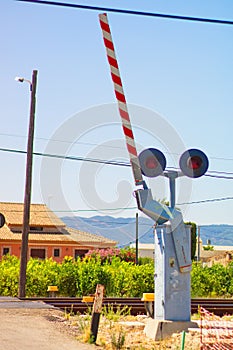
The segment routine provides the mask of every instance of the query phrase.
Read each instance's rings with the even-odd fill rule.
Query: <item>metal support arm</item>
[[[165,222],[169,222],[171,226],[171,232],[174,244],[175,253],[176,255],[180,271],[181,273],[190,272],[192,264],[190,254],[190,248],[188,243],[187,245],[188,239],[187,234],[185,228],[182,215],[180,211],[174,208],[164,205],[153,199],[151,189],[140,189],[135,192],[136,194],[137,203],[139,210],[140,210],[156,222],[157,225],[161,225],[165,223]]]
[[[169,207],[160,203],[152,198],[152,196],[151,189],[140,189],[135,192],[136,193],[136,197],[138,208],[148,216],[154,220],[158,225],[162,224],[166,222],[172,218],[172,212],[171,212]]]

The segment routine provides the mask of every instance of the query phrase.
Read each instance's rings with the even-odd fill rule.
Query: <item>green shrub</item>
[[[230,264],[226,267],[220,264],[215,264],[211,267],[203,266],[199,263],[193,263],[191,275],[191,293],[192,297],[221,297],[225,295],[233,295],[232,291],[230,288],[231,284],[231,280],[229,277],[229,268],[231,271]]]
[[[79,261],[78,276],[77,280],[78,294],[79,296],[91,294],[95,293],[97,283],[98,284],[107,285],[108,283],[108,276],[104,270],[101,261],[101,259],[84,259],[83,261]]]
[[[117,258],[113,259],[111,264],[105,264],[103,267],[108,275],[111,277],[109,283],[106,288],[106,294],[110,296],[123,297],[141,297],[143,292],[154,292],[154,268],[153,264],[143,265],[136,265],[132,263],[128,263],[124,261],[121,261]]]
[[[40,260],[38,259],[29,259],[27,267],[26,290],[26,296],[47,296],[47,289],[49,285],[57,285],[59,290],[59,294],[63,296],[81,296],[95,293],[97,283],[105,286],[105,296],[122,297],[141,297],[144,292],[154,292],[154,264],[152,260],[147,264],[136,265],[132,262],[127,262],[118,257],[112,257],[111,262],[108,260],[103,261],[99,258],[87,258],[74,260],[72,257],[66,257],[62,263],[57,263],[51,259]],[[233,261],[225,267],[217,263],[211,267],[203,266],[199,263],[193,263],[191,275],[191,297],[221,297],[225,296],[229,297],[233,296]],[[9,255],[3,257],[0,263],[0,295],[5,296],[17,296],[18,292],[19,268],[20,262],[18,258]]]
[[[75,262],[72,257],[65,257],[60,267],[59,275],[57,277],[57,285],[59,289],[59,295],[74,297],[78,295],[77,280],[78,277],[79,259]]]
[[[18,292],[19,269],[19,260],[18,258],[14,256],[7,255],[2,258],[0,265],[0,295],[5,296],[17,296]]]
[[[31,297],[32,296],[47,296],[47,289],[49,285],[57,285],[57,278],[59,274],[59,266],[56,262],[51,259],[53,258],[43,260],[35,259],[31,258],[28,262],[27,267],[26,290],[26,295]]]

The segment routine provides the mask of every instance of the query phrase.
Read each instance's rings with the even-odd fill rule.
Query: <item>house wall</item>
[[[138,253],[139,257],[148,257],[154,259],[155,249],[155,248],[154,244],[147,244],[139,243],[138,246]],[[136,248],[136,244],[134,244],[136,243],[130,244],[131,249],[132,248]]]
[[[211,267],[215,264],[220,264],[224,266],[227,266],[232,260],[232,253],[230,253],[226,252],[225,254],[217,256],[208,259],[207,258],[205,262],[204,260],[204,265]]]
[[[77,253],[82,254],[82,250],[84,255],[88,249],[88,248],[78,246],[61,244],[50,244],[43,242],[39,243],[41,244],[35,243],[29,243],[28,246],[29,258],[31,255],[31,249],[45,249],[45,257],[48,258],[53,258],[54,261],[59,262],[59,263],[63,261],[64,257],[67,256],[75,257],[75,250],[76,250],[80,251]],[[20,258],[21,242],[1,242],[0,245],[0,260],[3,256],[3,252],[4,248],[9,248],[9,253],[10,255],[14,255]],[[54,249],[59,249],[60,251],[60,256],[58,257],[54,256]]]
[[[11,255],[20,256],[20,244],[16,243],[8,242],[1,242],[0,245],[0,259],[3,255],[3,252],[4,248],[8,248],[9,250],[9,254]]]
[[[151,249],[141,249],[143,248],[139,249],[139,257],[148,257],[154,259],[154,248],[153,250]]]

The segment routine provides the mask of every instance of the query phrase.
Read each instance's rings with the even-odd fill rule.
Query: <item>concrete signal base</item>
[[[154,340],[163,340],[170,337],[175,333],[178,333],[184,331],[188,331],[189,328],[199,328],[197,323],[196,322],[188,321],[174,321],[160,320],[156,320],[149,318],[144,329],[144,333],[145,333],[147,337],[151,338]]]

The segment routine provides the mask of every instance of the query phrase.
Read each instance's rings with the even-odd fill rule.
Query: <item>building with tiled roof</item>
[[[44,204],[31,204],[30,209],[29,235],[28,244],[28,257],[34,257],[43,259],[52,257],[56,261],[61,262],[65,256],[71,256],[75,258],[79,256],[84,256],[87,251],[91,249],[102,248],[102,249],[116,246],[116,242],[107,238],[67,227],[63,221],[59,218]],[[8,203],[0,202],[0,213],[4,215],[5,219],[5,224],[0,230],[0,259],[3,255],[10,254],[20,257],[21,242],[22,238],[23,216],[24,205],[21,203]]]
[[[201,261],[204,266],[206,266],[210,267],[215,264],[217,263],[221,264],[225,266],[230,262],[233,260],[233,246],[222,246],[214,245],[216,246],[210,244],[205,246],[202,242],[202,239],[199,239],[199,248],[198,245],[198,240],[197,238],[197,243],[196,256],[198,261]]]

